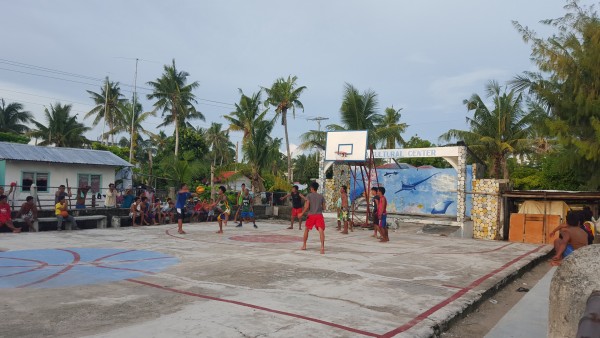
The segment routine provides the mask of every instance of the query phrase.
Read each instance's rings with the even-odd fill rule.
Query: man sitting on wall
[[[584,246],[588,245],[588,236],[586,232],[579,227],[579,215],[575,212],[569,211],[566,217],[567,228],[561,225],[550,234],[553,234],[556,230],[560,229],[559,236],[554,242],[555,254],[551,261],[552,265],[556,266],[561,264],[562,260],[574,251]]]
[[[18,233],[21,232],[21,229],[14,226],[12,222],[11,214],[11,210],[10,206],[7,202],[7,196],[5,195],[0,195],[0,229],[4,227],[5,226],[9,229],[14,233]]]
[[[37,220],[38,216],[38,211],[32,196],[27,196],[26,201],[22,205],[16,216],[17,218],[21,216],[25,223],[27,231],[32,232],[37,231],[33,226],[33,222]]]

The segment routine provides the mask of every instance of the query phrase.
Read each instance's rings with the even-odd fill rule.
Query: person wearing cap
[[[0,194],[0,228],[4,227],[5,226],[10,229],[13,233],[17,233],[21,232],[21,228],[16,228],[12,222],[11,212],[11,208],[9,204],[7,202],[7,196],[2,194],[1,196]]]

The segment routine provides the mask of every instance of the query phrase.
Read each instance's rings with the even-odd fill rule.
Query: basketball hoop
[[[347,152],[341,151],[337,151],[335,152],[336,156],[336,162],[338,162],[345,161],[348,154]]]

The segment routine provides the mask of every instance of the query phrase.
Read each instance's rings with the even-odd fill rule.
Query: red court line
[[[493,252],[498,251],[506,247],[515,244],[513,243],[509,243],[494,249],[481,251],[465,252],[455,252],[435,253],[431,253],[436,255],[453,254],[476,254]]]
[[[118,261],[114,261],[104,262],[104,264],[108,264],[123,263],[137,262],[153,260],[167,259],[176,258],[174,257],[167,256],[165,257],[146,258],[140,259],[122,260]]]
[[[221,302],[233,304],[246,307],[282,315],[310,321],[321,324],[340,329],[359,334],[372,337],[379,337],[379,335],[374,333],[357,329],[314,318],[304,316],[288,312],[272,309],[251,304],[237,301],[224,299],[200,294],[176,289],[162,286],[157,284],[147,282],[134,279],[125,279],[128,281],[163,290],[185,295],[205,299]]]
[[[413,327],[434,313],[478,286],[486,280],[527,256],[540,250],[545,245],[543,245],[526,253],[521,255],[489,273],[476,280],[466,287],[460,290],[445,300],[437,304],[431,308],[423,312],[407,323],[380,336],[382,338],[389,338],[406,331]]]
[[[137,251],[133,249],[131,250],[127,250],[114,253],[98,258],[91,262],[92,264],[97,263],[107,258],[108,258],[126,253],[134,251]]]
[[[170,234],[169,229],[168,229],[164,232],[168,235],[175,238],[180,239],[186,240],[190,240],[190,239],[178,236],[177,236]]]
[[[10,274],[4,275],[0,275],[0,278],[9,277],[13,276],[27,273],[35,271],[43,268],[49,265],[48,264],[48,263],[36,260],[26,259],[20,258],[4,257],[0,257],[0,258],[17,260],[22,261],[29,261],[37,263],[39,265],[35,267],[31,266],[21,266],[23,267],[32,268],[30,269]],[[0,268],[13,267],[17,267],[15,266],[1,266]]]
[[[94,264],[95,267],[107,269],[122,270],[127,271],[138,272],[151,275],[155,274],[154,272],[150,271],[127,268],[119,267],[114,267],[106,266],[98,264]]]
[[[33,282],[15,287],[18,288],[23,288],[38,284],[40,284],[57,277],[63,274],[73,268],[75,264],[77,264],[80,260],[80,255],[76,252],[71,250],[63,249],[56,249],[58,250],[68,252],[72,254],[73,256],[73,261],[67,266],[61,270],[49,276],[34,282]]]

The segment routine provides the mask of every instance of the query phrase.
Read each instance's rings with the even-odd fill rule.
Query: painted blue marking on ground
[[[178,258],[154,251],[119,249],[93,248],[65,248],[59,249],[26,250],[0,252],[0,288],[14,288],[18,287],[41,288],[54,288],[93,284],[107,283],[141,276],[161,271],[179,262]]]

